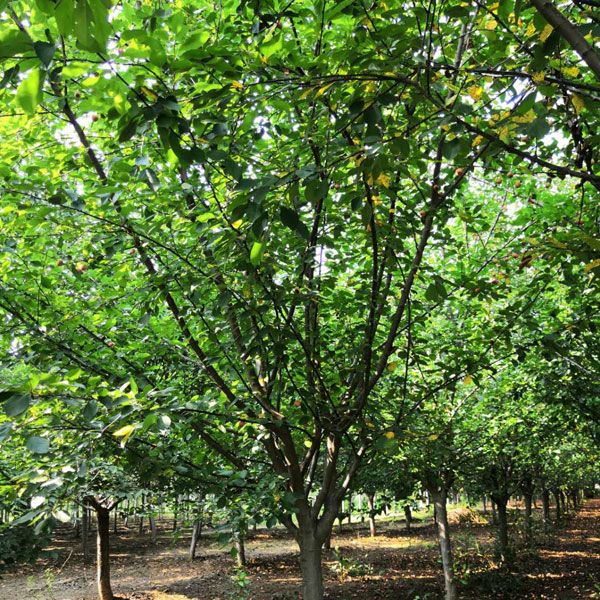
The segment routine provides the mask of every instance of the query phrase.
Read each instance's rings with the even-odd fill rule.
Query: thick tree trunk
[[[367,494],[367,498],[369,510],[369,528],[371,537],[376,537],[375,513],[374,504],[375,498],[375,494]]]
[[[114,600],[114,596],[111,588],[110,573],[110,555],[109,546],[110,524],[110,513],[108,509],[100,506],[95,508],[97,519],[97,582],[98,586],[99,600]]]
[[[320,541],[316,540],[312,532],[306,532],[303,536],[301,532],[298,541],[300,548],[300,565],[302,576],[302,600],[323,600],[324,594],[321,545]]]
[[[498,518],[498,546],[500,557],[503,562],[507,561],[509,557],[508,530],[508,523],[507,510],[508,498],[496,498],[495,501],[497,506]]]
[[[405,527],[407,531],[410,531],[411,527],[412,519],[412,515],[410,505],[404,505],[403,510],[404,508],[405,520]]]
[[[194,560],[196,555],[196,550],[198,542],[201,536],[201,531],[202,527],[200,519],[199,519],[194,522],[192,533],[192,537],[189,550],[189,556],[190,560]]]
[[[456,585],[454,579],[453,559],[452,554],[450,534],[447,513],[447,493],[443,491],[432,493],[435,510],[437,517],[437,530],[444,577],[445,595],[445,600],[454,600],[457,598]]]

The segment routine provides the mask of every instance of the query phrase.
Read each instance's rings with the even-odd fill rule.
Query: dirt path
[[[534,553],[520,554],[514,571],[499,571],[490,558],[493,531],[486,525],[453,527],[458,568],[465,582],[461,585],[461,598],[472,600],[543,600],[600,599],[600,500],[590,500],[579,513]],[[334,538],[333,544],[339,548],[343,561],[332,552],[325,555],[326,586],[330,600],[349,600],[355,598],[366,600],[435,600],[441,597],[441,579],[433,525],[425,522],[408,533],[399,524],[383,525],[377,538],[371,540],[364,526],[356,525]],[[233,561],[224,548],[210,539],[202,539],[198,554],[202,557],[191,564],[186,555],[187,536],[174,542],[169,532],[161,534],[155,546],[148,536],[129,531],[115,537],[112,542],[114,591],[122,598],[133,600],[229,600],[234,587],[230,579],[235,571]],[[0,578],[0,600],[96,600],[94,566],[83,564],[79,545],[70,534],[58,538],[53,548],[56,556]],[[290,600],[299,598],[299,577],[295,544],[281,531],[257,533],[247,544],[250,585],[248,597],[254,600]],[[339,571],[342,565],[356,573],[341,580]]]

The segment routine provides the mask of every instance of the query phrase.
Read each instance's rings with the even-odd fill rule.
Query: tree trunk
[[[84,562],[88,562],[89,560],[89,520],[89,511],[87,505],[84,505],[82,512],[81,537],[82,541],[82,546]]]
[[[115,508],[114,512],[113,529],[114,536],[118,534],[118,512]]]
[[[567,512],[567,508],[565,499],[565,495],[563,491],[561,490],[559,490],[559,498],[561,502],[562,506],[562,511],[564,516]]]
[[[560,494],[558,489],[554,489],[553,493],[555,500],[556,521],[559,522],[561,518],[561,509],[560,498]]]
[[[532,507],[533,499],[532,494],[528,493],[524,495],[525,512],[524,517],[525,537],[527,545],[530,545],[532,541]]]
[[[450,534],[447,513],[447,492],[443,491],[432,492],[432,496],[437,517],[437,529],[439,545],[444,577],[445,595],[445,600],[454,600],[457,598],[456,585],[454,579],[453,561]]]
[[[151,533],[152,540],[153,544],[157,544],[157,531],[156,520],[154,516],[150,514],[149,518],[149,522]]]
[[[508,527],[507,508],[508,498],[504,497],[500,498],[496,497],[495,502],[497,506],[498,518],[498,544],[500,557],[503,563],[509,559],[508,535]]]
[[[485,494],[482,498],[483,512],[484,515],[487,515],[488,513],[486,499],[486,498]]]
[[[300,565],[302,576],[302,600],[323,600],[324,594],[324,587],[323,583],[321,543],[315,538],[312,532],[306,532],[303,536],[301,531],[298,541],[300,548]]]
[[[491,504],[492,518],[492,523],[493,525],[497,525],[498,521],[498,517],[496,507],[496,505],[493,499],[491,499],[490,504]]]
[[[108,509],[101,506],[95,507],[97,519],[97,577],[99,600],[114,600],[114,596],[111,588],[110,573],[110,555],[109,546],[110,524],[110,513]]]
[[[548,490],[544,487],[542,490],[542,503],[543,519],[544,529],[547,533],[551,522],[550,511],[550,495]]]
[[[242,532],[237,532],[236,537],[236,561],[238,567],[245,567],[246,563],[245,547],[244,542],[244,536]]]
[[[192,533],[192,537],[189,550],[189,556],[190,560],[194,560],[196,555],[196,550],[198,542],[201,536],[201,531],[202,527],[200,519],[199,519],[194,522]]]
[[[405,523],[405,527],[408,532],[411,528],[412,516],[410,505],[404,505]]]
[[[374,502],[375,498],[375,494],[367,494],[367,498],[369,509],[369,526],[371,538],[376,536],[375,515]]]

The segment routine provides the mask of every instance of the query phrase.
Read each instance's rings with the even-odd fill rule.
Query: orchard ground
[[[234,585],[235,564],[227,549],[219,545],[213,531],[203,536],[199,543],[197,559],[190,563],[187,554],[189,533],[187,529],[174,538],[165,519],[154,545],[149,532],[139,534],[135,523],[127,530],[121,523],[119,535],[112,535],[112,573],[115,592],[119,598],[130,600],[226,600],[246,597],[255,600],[290,600],[299,598],[300,578],[294,542],[284,530],[259,530],[251,534],[246,546],[249,583],[244,595]],[[581,510],[548,535],[538,534],[536,547],[531,550],[516,547],[517,557],[512,568],[501,570],[493,558],[493,528],[482,514],[461,508],[451,510],[456,569],[460,585],[460,596],[471,600],[498,599],[565,600],[600,598],[600,499],[587,500]],[[443,583],[431,514],[417,513],[418,520],[408,532],[400,518],[381,518],[377,537],[370,539],[367,523],[345,523],[341,533],[336,529],[332,543],[334,550],[325,553],[325,576],[329,599],[435,600],[442,597]],[[0,582],[0,600],[93,600],[96,596],[94,563],[83,563],[80,543],[67,528],[57,534],[50,550],[52,556],[2,575]],[[519,510],[512,509],[512,530],[519,529]]]

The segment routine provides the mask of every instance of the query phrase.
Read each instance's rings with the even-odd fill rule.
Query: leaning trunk
[[[97,533],[97,577],[99,600],[114,600],[110,578],[110,557],[109,546],[110,524],[110,513],[107,508],[100,506],[96,508],[97,524],[98,528]]]
[[[201,535],[201,522],[199,519],[194,522],[192,533],[192,537],[189,552],[189,556],[190,560],[194,560],[196,555],[196,551],[197,545]]]
[[[444,577],[445,591],[445,600],[455,600],[457,596],[454,578],[453,563],[450,535],[447,514],[447,493],[443,490],[438,492],[432,493],[437,521],[437,530]]]

